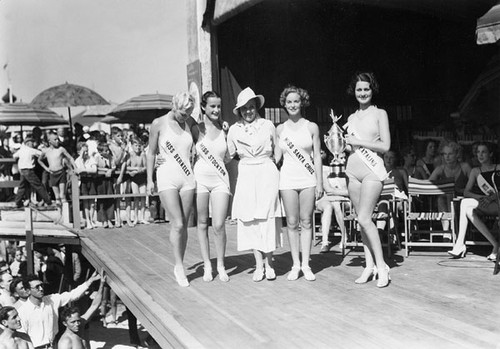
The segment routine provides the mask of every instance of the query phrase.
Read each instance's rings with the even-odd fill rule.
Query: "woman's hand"
[[[361,145],[360,140],[361,142],[361,140],[353,135],[346,134],[345,137],[346,144],[351,145],[354,150],[355,148],[356,147]]]
[[[165,163],[166,161],[165,157],[163,155],[159,154],[156,157],[156,162],[157,166],[159,166]]]
[[[315,199],[318,200],[324,195],[324,191],[322,185],[318,185],[320,184],[316,185],[315,194]]]
[[[147,185],[147,193],[148,195],[152,195],[154,190],[154,182],[149,182],[148,180]]]

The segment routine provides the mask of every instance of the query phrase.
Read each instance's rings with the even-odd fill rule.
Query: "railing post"
[[[34,272],[33,248],[34,247],[33,226],[32,211],[29,206],[25,208],[25,221],[26,241],[27,263],[27,268],[28,274],[33,274]]]
[[[78,176],[73,172],[71,176],[72,189],[71,194],[72,207],[73,221],[73,228],[78,230],[81,228],[80,215],[80,207],[79,194],[80,190],[78,182]]]

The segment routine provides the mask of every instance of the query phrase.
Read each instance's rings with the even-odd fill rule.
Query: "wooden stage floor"
[[[195,228],[190,228],[188,246],[185,262],[191,286],[187,288],[178,287],[173,276],[173,266],[167,232],[168,224],[154,224],[116,229],[98,229],[82,232],[81,243],[83,252],[93,265],[106,270],[111,286],[163,348],[453,348],[498,348],[500,344],[500,275],[492,276],[493,264],[483,257],[490,251],[477,249],[482,255],[469,253],[465,259],[451,261],[444,250],[426,250],[412,253],[405,259],[401,250],[390,259],[392,282],[388,288],[378,289],[375,282],[357,286],[353,281],[362,271],[362,252],[359,248],[342,258],[337,245],[329,254],[319,254],[319,245],[313,248],[311,266],[317,277],[316,282],[308,282],[302,277],[293,282],[287,281],[286,275],[292,264],[285,237],[285,246],[275,252],[276,281],[252,282],[253,256],[250,252],[236,252],[236,225],[227,225],[228,239],[226,264],[231,280],[226,284],[216,278],[208,284],[202,280],[202,265]],[[216,252],[212,243],[212,256]],[[212,264],[215,271],[215,256]]]

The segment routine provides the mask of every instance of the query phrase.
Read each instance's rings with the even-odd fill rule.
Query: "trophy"
[[[342,116],[335,116],[333,111],[331,108],[330,114],[333,124],[327,133],[324,137],[324,141],[328,149],[333,155],[333,159],[330,164],[333,168],[332,172],[328,177],[345,177],[344,167],[345,163],[345,158],[344,151],[346,147],[346,144],[344,136],[344,130],[336,122],[342,118]]]

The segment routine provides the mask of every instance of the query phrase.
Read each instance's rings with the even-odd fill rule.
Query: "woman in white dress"
[[[281,211],[278,196],[279,173],[274,161],[276,146],[276,130],[272,122],[259,116],[258,111],[264,104],[264,97],[260,95],[255,95],[254,91],[247,87],[238,96],[236,105],[232,113],[240,116],[240,120],[231,126],[228,133],[227,141],[230,157],[239,156],[238,175],[232,210],[232,215],[237,221],[237,247],[239,251],[248,250],[253,250],[256,263],[256,268],[252,279],[257,282],[263,280],[264,276],[269,280],[274,280],[276,276],[273,266],[272,253],[279,244],[279,233],[281,229]]]

